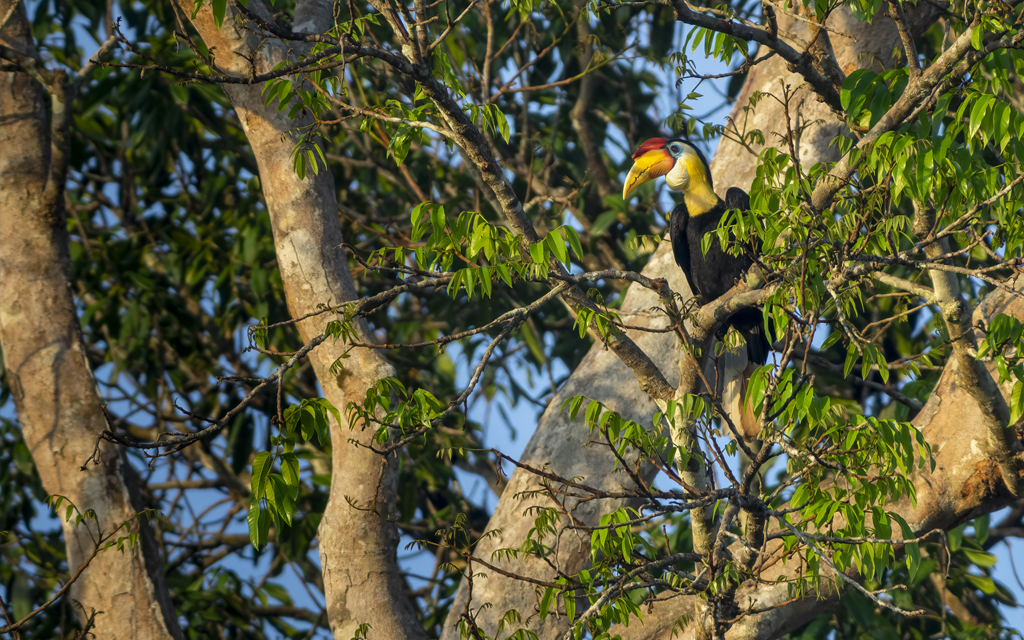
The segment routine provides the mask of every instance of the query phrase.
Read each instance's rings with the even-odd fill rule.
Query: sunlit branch
[[[920,297],[929,302],[934,302],[934,291],[927,287],[893,275],[880,271],[870,273],[871,277],[876,280],[891,287],[907,292]]]

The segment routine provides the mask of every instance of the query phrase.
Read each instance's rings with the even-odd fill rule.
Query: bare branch
[[[910,82],[914,82],[921,74],[921,69],[917,51],[913,36],[910,32],[902,6],[898,0],[888,0],[890,18],[896,23],[904,49],[904,51],[910,71]]]

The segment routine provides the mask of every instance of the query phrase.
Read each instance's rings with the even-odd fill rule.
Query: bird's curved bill
[[[640,185],[668,173],[674,167],[674,160],[665,148],[654,148],[634,156],[635,163],[631,168],[626,178],[623,190],[623,197],[625,200],[633,190]]]

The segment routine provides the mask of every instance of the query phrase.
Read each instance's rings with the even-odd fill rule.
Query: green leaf
[[[272,517],[268,510],[260,509],[258,525],[258,534],[257,539],[258,543],[257,548],[262,548],[266,546],[269,538],[269,529]]]
[[[591,401],[588,405],[585,414],[584,422],[588,429],[592,429],[596,425],[602,409],[601,404],[596,401]]]
[[[544,242],[538,242],[530,245],[530,252],[533,262],[540,264],[546,264],[547,261],[544,249]]]
[[[297,456],[293,453],[284,453],[281,457],[281,464],[282,474],[285,482],[289,487],[298,488],[300,481],[300,464]]]
[[[270,474],[273,462],[273,453],[264,451],[259,453],[254,459],[251,480],[251,499],[256,501],[265,496],[267,484],[267,480]]]
[[[567,266],[569,266],[568,250],[564,238],[559,234],[557,228],[548,233],[545,238],[545,243],[557,260]]]
[[[446,229],[446,225],[445,210],[443,206],[433,206],[430,211],[431,221],[434,234],[439,237],[445,235]]]
[[[504,264],[499,264],[495,266],[498,277],[509,287],[512,287],[512,283],[511,272],[508,266]]]
[[[590,233],[590,237],[595,238],[600,235],[618,220],[619,211],[611,210],[602,213],[597,217],[591,227]]]
[[[465,270],[458,270],[452,277],[447,287],[447,292],[450,297],[455,298],[457,295],[462,285],[462,280],[465,275]]]
[[[905,546],[909,579],[913,583],[917,576],[918,571],[921,566],[921,557],[920,548],[918,543],[910,543]]]
[[[848,347],[847,352],[846,359],[844,363],[844,378],[848,377],[854,366],[855,365],[859,355],[855,344],[851,343]]]
[[[266,108],[277,96],[276,85],[284,80],[277,80],[269,81],[263,88],[264,105]]]
[[[980,567],[991,567],[995,566],[997,559],[995,555],[979,551],[968,550],[966,548],[964,552],[968,559],[974,564]]]
[[[521,324],[522,336],[530,352],[537,361],[542,363],[547,362],[544,349],[542,348],[540,339],[529,322],[525,322]]]
[[[510,129],[507,118],[497,105],[491,105],[495,112],[493,117],[498,126],[498,129],[502,138],[506,144],[510,141]]]
[[[467,295],[467,299],[472,299],[474,289],[478,273],[477,270],[470,268],[460,270],[463,275],[462,279]]]
[[[1014,384],[1011,396],[1010,409],[1010,425],[1016,424],[1024,413],[1024,382],[1017,380]]]
[[[840,92],[840,101],[841,105],[851,119],[855,119],[863,108],[868,97],[875,94],[875,83],[878,78],[876,73],[868,69],[858,69],[848,76]]]
[[[570,413],[570,419],[575,420],[581,406],[586,396],[579,395],[581,396],[576,396],[567,401],[569,403]]]
[[[479,270],[479,274],[481,289],[481,295],[487,298],[491,297],[492,290],[494,267],[484,267]]]
[[[547,615],[553,596],[555,590],[551,587],[547,587],[541,600],[539,607],[539,616],[542,621],[547,617]]]
[[[486,225],[477,225],[472,231],[469,248],[467,255],[471,258],[475,258],[483,249],[485,244],[489,239],[488,229]]]
[[[253,331],[253,340],[258,348],[266,350],[268,347],[267,329],[258,329],[258,328]],[[257,326],[261,326],[265,327],[268,323],[267,318],[263,316]]]
[[[258,550],[261,548],[259,530],[260,512],[261,512],[259,500],[253,500],[251,504],[247,517],[248,528],[250,540],[253,546]]]
[[[762,407],[765,397],[765,391],[769,382],[768,378],[773,368],[772,366],[763,366],[757,368],[750,377],[747,387],[747,393],[745,401],[756,412]]]
[[[988,538],[989,534],[989,516],[987,513],[986,515],[976,518],[974,522],[975,536],[978,543],[983,545]]]
[[[412,231],[411,238],[414,242],[418,242],[427,231],[422,225],[423,218],[426,213],[431,210],[434,205],[430,202],[422,202],[412,209],[411,215]]]
[[[950,551],[955,553],[961,546],[962,542],[964,525],[960,525],[946,533]]]
[[[989,105],[996,97],[992,94],[984,94],[977,99],[971,111],[968,132],[969,137],[974,138],[982,124]]]
[[[278,474],[271,474],[268,486],[268,497],[273,497],[273,502],[270,502],[271,508],[275,510],[278,515],[283,522],[290,526],[292,521],[295,510],[295,504],[289,488],[286,484],[282,476]]]
[[[288,592],[282,585],[268,582],[264,584],[263,591],[283,604],[287,606],[291,606],[293,601]]]
[[[280,478],[279,474],[271,473],[265,484],[265,496],[266,502],[271,512],[276,512],[279,507],[279,502],[283,497],[277,490],[275,481]]]
[[[577,258],[582,259],[584,255],[580,239],[575,229],[569,226],[564,226],[567,239],[571,248],[577,257]]]
[[[967,580],[973,584],[986,595],[991,595],[996,593],[996,587],[992,578],[985,576],[977,576],[970,574],[966,575]]]

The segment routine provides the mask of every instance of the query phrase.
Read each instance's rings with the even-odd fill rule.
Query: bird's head
[[[706,212],[718,204],[718,198],[715,194],[709,165],[704,155],[687,140],[680,138],[665,139],[661,138],[651,138],[642,143],[632,157],[634,161],[625,181],[623,192],[624,200],[639,185],[664,175],[669,188],[683,194],[690,215],[694,216]]]

